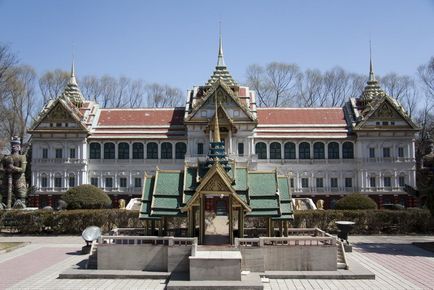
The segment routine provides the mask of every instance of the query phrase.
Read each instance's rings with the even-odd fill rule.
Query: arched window
[[[147,159],[158,159],[158,144],[153,142],[147,144]]]
[[[290,142],[286,143],[285,142],[284,149],[284,158],[287,159],[296,159],[296,148],[294,143]]]
[[[68,182],[70,188],[75,187],[76,185],[76,181],[75,176],[72,172],[71,174],[70,172]]]
[[[185,143],[181,142],[177,142],[175,146],[175,158],[178,159],[184,159],[185,157],[187,147]]]
[[[48,178],[47,174],[43,173],[41,176],[41,188],[47,188],[48,186]]]
[[[324,143],[320,142],[315,142],[313,146],[314,152],[314,159],[325,159],[325,148]]]
[[[343,159],[353,159],[354,157],[354,146],[352,142],[344,142],[343,145],[342,154]]]
[[[332,142],[328,144],[328,159],[339,159],[339,144],[336,142]]]
[[[299,159],[310,159],[310,144],[306,142],[303,142],[299,144]]]
[[[172,144],[168,142],[163,142],[161,145],[161,159],[172,159]]]
[[[118,159],[129,159],[129,144],[125,142],[122,142],[118,144]]]
[[[270,159],[281,159],[281,144],[277,142],[272,142],[270,145]]]
[[[255,145],[255,151],[258,157],[258,159],[267,159],[267,151],[266,144],[262,142],[260,142]]]
[[[105,143],[104,146],[104,159],[115,159],[115,144],[113,143]]]
[[[90,149],[89,154],[89,158],[92,159],[100,159],[101,157],[101,145],[98,143],[90,143],[89,147]]]
[[[133,159],[144,159],[144,147],[143,143],[141,143],[135,142],[137,143],[133,143]]]

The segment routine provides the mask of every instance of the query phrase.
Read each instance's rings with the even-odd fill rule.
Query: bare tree
[[[181,105],[183,99],[182,92],[180,89],[166,85],[162,85],[157,83],[153,83],[146,86],[148,105],[150,107],[154,107],[158,108],[165,107],[175,107]]]
[[[3,92],[7,96],[4,101],[1,110],[0,128],[3,136],[9,139],[13,136],[19,136],[23,139],[26,134],[26,129],[32,119],[32,117],[38,109],[36,105],[35,83],[36,75],[35,71],[29,66],[20,66],[9,69],[7,73],[7,80],[5,84]]]
[[[415,82],[411,77],[403,75],[399,75],[395,73],[390,73],[380,78],[381,83],[383,88],[388,95],[394,98],[401,103],[404,107],[409,115],[411,116],[415,109],[417,104],[416,97],[417,99],[417,91],[416,87]]]
[[[5,83],[12,74],[7,72],[10,70],[14,67],[17,63],[18,62],[16,57],[10,50],[8,46],[0,43],[0,100],[2,100],[2,94],[1,96],[2,89]]]
[[[264,107],[273,106],[277,107],[279,106],[291,104],[295,95],[297,80],[299,78],[300,70],[296,64],[291,64],[275,62],[272,62],[264,68],[258,65],[252,65],[247,68],[247,85],[256,90],[259,101],[259,105]]]
[[[70,77],[70,73],[60,69],[57,69],[53,71],[48,71],[43,74],[39,79],[39,87],[43,100],[44,105],[49,99],[54,99],[60,96],[64,89]]]
[[[326,94],[323,93],[323,76],[319,70],[311,70],[307,69],[303,74],[299,74],[296,84],[296,102],[298,106],[303,107],[313,107],[318,106],[322,107],[326,102]]]
[[[106,75],[100,78],[93,76],[85,76],[80,83],[80,88],[85,98],[95,101],[103,108],[113,108],[134,107],[138,107],[142,106],[146,94],[145,83],[141,80],[132,80],[126,77],[121,77],[117,79],[110,76]]]
[[[417,72],[418,72],[418,76],[422,84],[422,88],[424,91],[427,97],[431,99],[431,101],[434,101],[434,57],[431,57],[431,58],[428,63],[423,65],[419,66]]]

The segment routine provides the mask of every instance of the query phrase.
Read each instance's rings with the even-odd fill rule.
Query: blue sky
[[[222,24],[225,59],[229,69],[237,81],[243,82],[246,67],[253,63],[264,64],[274,61],[279,61],[299,64],[302,69],[311,68],[326,70],[338,65],[356,73],[368,73],[369,39],[372,38],[373,56],[376,73],[383,74],[390,72],[413,75],[419,65],[426,63],[434,53],[434,0],[406,1],[402,0],[372,1],[259,1],[254,0],[184,1],[95,1],[86,0],[64,1],[56,0],[36,1],[0,0],[0,42],[7,43],[18,55],[22,62],[34,66],[39,73],[58,68],[69,69],[73,45],[77,74],[81,76],[92,74],[101,75],[126,76],[152,82],[168,83],[184,90],[205,83],[212,72],[217,60],[218,32],[219,20]]]

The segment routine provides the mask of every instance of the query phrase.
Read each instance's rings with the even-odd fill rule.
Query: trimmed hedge
[[[336,204],[335,209],[340,210],[358,210],[377,209],[377,205],[374,200],[367,196],[359,193],[352,193],[338,200]]]
[[[144,228],[144,222],[138,219],[139,212],[116,209],[102,209],[100,210],[88,210],[46,211],[41,210],[33,211],[0,211],[0,228],[23,234],[80,234],[88,226],[94,225],[102,228],[103,233],[117,227],[135,227]],[[340,220],[354,221],[356,224],[352,234],[399,234],[422,233],[428,232],[430,224],[430,211],[421,209],[409,209],[405,210],[319,210],[295,211],[295,219],[292,223],[292,227],[301,228],[317,227],[331,233],[336,233],[335,221]]]
[[[109,196],[101,189],[91,185],[84,184],[79,186],[73,187],[63,194],[61,199],[65,201],[68,209],[96,209],[109,208],[112,202]]]
[[[296,211],[294,220],[291,225],[296,228],[310,228],[317,227],[331,233],[337,233],[335,222],[344,220],[355,222],[355,226],[351,233],[354,234],[399,234],[422,233],[427,233],[430,229],[431,215],[429,210],[414,208],[409,208],[405,210],[318,210]]]
[[[101,227],[102,232],[107,232],[112,229],[118,227],[144,227],[144,222],[138,219],[139,211],[129,211],[117,209],[101,209],[99,210],[78,210],[56,211],[46,211],[42,210],[30,211],[20,211],[16,210],[8,211],[0,211],[0,228],[9,230],[23,234],[81,234],[85,228],[92,225]]]

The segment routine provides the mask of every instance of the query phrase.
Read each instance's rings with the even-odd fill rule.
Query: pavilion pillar
[[[168,235],[168,222],[167,217],[163,217],[162,220],[163,218],[163,222],[164,228],[163,235],[166,236]]]
[[[155,228],[156,224],[155,226],[155,220],[153,220],[155,219],[151,220],[151,236],[154,236],[155,234]]]
[[[204,243],[204,239],[205,227],[204,229],[205,224],[204,205],[204,196],[202,193],[200,196],[200,204],[199,211],[200,209],[199,231],[199,244],[203,244]]]
[[[232,244],[234,243],[233,226],[233,215],[232,200],[232,196],[229,196],[228,201],[228,210],[229,228],[229,238],[230,244]]]
[[[164,217],[158,220],[158,236],[159,236],[161,237],[163,233],[162,228],[162,219],[164,219]]]
[[[241,206],[239,210],[238,222],[239,238],[243,238],[244,236],[244,210]]]
[[[284,223],[284,237],[288,237],[288,220],[285,220]]]
[[[283,220],[279,220],[278,222],[279,228],[279,236],[282,237],[283,237]]]
[[[191,219],[192,213],[192,208],[190,208],[187,212],[187,235],[188,237],[192,237],[193,236],[192,233],[192,223]]]
[[[268,237],[272,237],[273,235],[273,223],[271,218],[268,218],[268,224],[267,222],[268,228]]]

